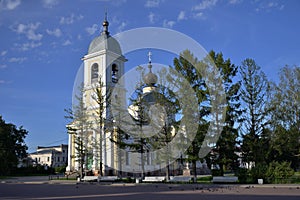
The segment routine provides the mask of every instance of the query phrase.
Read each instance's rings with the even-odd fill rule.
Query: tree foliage
[[[196,162],[201,159],[199,157],[199,152],[206,133],[208,128],[208,123],[205,117],[210,113],[209,108],[207,105],[208,99],[208,92],[207,87],[204,80],[201,74],[196,70],[195,66],[200,64],[198,60],[189,50],[185,50],[180,54],[179,58],[174,58],[174,68],[190,85],[196,94],[199,111],[198,128],[195,138],[186,138],[188,143],[192,143],[185,153],[188,157],[188,160],[192,162],[192,170],[195,177],[196,175]],[[179,78],[178,84],[185,85],[180,82]],[[186,90],[183,87],[182,90]],[[181,92],[184,94],[184,91]],[[193,179],[196,180],[196,177]],[[186,108],[187,110],[190,108]],[[188,124],[187,127],[188,129]]]
[[[84,99],[85,97],[83,84],[82,84],[79,89],[79,93],[76,97],[77,102],[74,106],[73,104],[73,109],[65,109],[67,116],[64,117],[70,120],[70,124],[67,125],[68,132],[69,134],[73,134],[75,138],[74,140],[75,146],[74,144],[75,150],[75,161],[78,162],[79,166],[79,174],[82,179],[84,175],[84,169],[88,168],[87,167],[88,161],[88,156],[92,154],[89,144],[89,137],[91,130],[92,126],[91,118],[89,115]]]
[[[99,149],[99,166],[100,175],[103,176],[103,164],[104,166],[103,159],[103,151],[106,151],[106,149],[103,149],[103,143],[105,139],[104,136],[104,127],[112,123],[106,123],[109,121],[111,122],[111,119],[107,119],[106,115],[110,112],[106,109],[109,108],[110,102],[111,92],[111,88],[105,86],[102,80],[102,77],[100,76],[98,81],[96,85],[94,86],[93,91],[92,99],[93,99],[96,105],[96,107],[94,111],[94,118],[96,122],[96,126],[94,129],[95,132],[100,134],[98,139],[95,135],[95,138],[93,138],[93,145],[95,149]],[[97,155],[94,155],[94,157],[98,157]]]
[[[22,128],[24,127],[21,127],[17,128],[15,124],[10,123],[6,123],[3,119],[1,115],[0,117],[0,175],[8,175],[10,174],[12,170],[16,168],[18,164],[18,162],[27,156],[26,150],[28,149],[26,145],[24,140],[29,131],[26,130]]]
[[[268,106],[270,108],[271,112],[272,135],[270,145],[271,152],[270,155],[270,160],[284,161],[291,162],[291,166],[295,169],[299,168],[300,146],[300,79],[300,67],[290,67],[286,66],[281,69],[280,74],[280,80],[277,84],[272,82],[272,94],[271,99]]]
[[[212,163],[219,165],[222,176],[225,170],[233,170],[237,169],[238,165],[237,147],[238,143],[238,122],[240,122],[241,118],[242,111],[240,107],[241,106],[240,99],[240,81],[233,81],[236,77],[238,71],[238,67],[231,63],[230,59],[224,60],[222,53],[216,53],[212,50],[209,55],[213,61],[220,72],[223,80],[223,84],[226,95],[225,105],[218,105],[219,107],[224,106],[226,107],[226,115],[221,134],[219,138],[213,151],[214,154],[217,154]]]
[[[260,152],[261,148],[260,143],[260,137],[267,123],[267,117],[266,102],[268,101],[268,97],[269,83],[265,75],[259,66],[255,62],[253,59],[245,59],[242,63],[240,70],[242,87],[241,90],[241,95],[242,103],[245,109],[244,111],[242,127],[242,144],[243,160],[248,163],[260,163],[264,161],[265,156]]]

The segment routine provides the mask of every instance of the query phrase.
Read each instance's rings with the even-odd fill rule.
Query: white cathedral
[[[84,103],[88,110],[93,111],[97,105],[95,105],[95,101],[92,96],[95,88],[99,82],[100,76],[102,84],[104,85],[103,92],[106,93],[106,88],[113,86],[124,73],[124,63],[126,60],[122,53],[120,46],[116,39],[110,36],[108,29],[109,24],[106,18],[103,22],[103,29],[100,35],[93,39],[89,46],[87,55],[82,58],[84,66],[83,75],[83,79]],[[116,153],[113,152],[115,148],[113,143],[109,141],[112,133],[104,132],[104,139],[103,143],[105,151],[102,152],[102,163],[104,164],[103,169],[108,166],[112,169],[116,164]],[[76,147],[76,134],[69,133],[69,150],[67,172],[74,171],[78,171],[80,167],[76,157],[77,152]],[[90,157],[87,157],[84,163],[84,169],[99,173],[100,167],[100,156],[96,149],[93,149],[92,144],[90,144],[92,151]],[[89,142],[95,144],[100,138],[100,134],[91,127],[91,130],[86,132],[88,136]],[[105,109],[104,115],[108,115]],[[104,97],[107,94],[103,94]],[[102,116],[105,118],[108,116]]]
[[[126,151],[122,153],[118,152],[117,144],[111,141],[112,138],[118,138],[118,133],[114,129],[108,130],[104,130],[104,124],[100,132],[93,121],[89,128],[84,132],[87,145],[84,147],[90,151],[85,152],[84,165],[80,166],[77,155],[78,155],[78,142],[76,142],[78,135],[76,132],[78,126],[74,120],[72,123],[67,125],[69,132],[68,161],[67,172],[75,172],[80,170],[87,171],[91,171],[94,175],[98,175],[102,174],[107,175],[117,175],[120,171],[131,172],[135,170],[138,173],[144,170],[144,172],[152,172],[159,168],[163,174],[161,169],[167,166],[155,166],[156,162],[152,162],[155,157],[153,154],[145,152],[144,165],[145,169],[129,169],[133,166],[129,162],[140,162],[137,158],[130,157]],[[98,108],[93,97],[94,94],[100,79],[104,86],[103,91],[103,96],[107,95],[107,88],[115,87],[118,82],[124,82],[124,80],[120,78],[125,74],[124,63],[128,60],[123,56],[119,42],[111,36],[108,30],[109,24],[105,16],[105,19],[102,24],[103,27],[100,35],[93,39],[89,46],[87,55],[82,58],[83,62],[83,97],[84,103],[90,115]],[[148,87],[143,88],[143,95],[145,96],[152,91],[157,80],[157,76],[151,71],[152,64],[151,66],[150,54],[149,56],[149,73],[143,77],[145,83]],[[179,159],[170,165],[170,170],[175,174],[177,173],[179,168],[182,168],[183,164],[182,160]],[[105,107],[103,116],[106,120],[111,117],[109,107]],[[136,118],[135,113],[136,109],[129,106],[128,109],[129,114],[134,118]],[[121,91],[119,98],[124,100],[121,104],[126,106],[125,99],[125,93]],[[99,140],[103,141],[101,151],[99,149]]]

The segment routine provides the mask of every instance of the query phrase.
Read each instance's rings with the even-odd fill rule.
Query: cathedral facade
[[[83,81],[80,95],[85,113],[81,114],[81,118],[74,119],[67,127],[69,136],[68,163],[66,170],[68,172],[89,172],[95,175],[108,175],[131,176],[138,173],[145,175],[164,175],[167,169],[169,174],[175,175],[182,174],[183,166],[189,166],[185,161],[184,149],[175,155],[172,149],[177,147],[168,146],[169,140],[175,136],[175,128],[170,126],[161,128],[172,130],[149,138],[122,138],[121,133],[112,114],[110,107],[112,103],[107,101],[107,97],[118,99],[122,101],[118,103],[127,113],[130,117],[138,126],[147,125],[150,119],[141,115],[141,107],[137,106],[142,102],[137,102],[128,106],[126,104],[126,90],[121,87],[125,85],[123,77],[125,73],[124,65],[127,60],[122,53],[120,45],[116,39],[111,36],[108,30],[109,24],[106,17],[102,24],[103,27],[100,35],[93,39],[89,46],[87,54],[82,58],[83,62]],[[159,116],[162,110],[160,110],[156,103],[164,98],[162,94],[158,92],[161,88],[157,87],[158,76],[152,73],[151,53],[149,53],[148,73],[143,76],[143,86],[140,97],[145,100],[148,107],[157,108],[155,116]],[[162,117],[165,119],[157,120],[166,124],[175,120],[175,113]],[[124,145],[123,140],[126,140],[127,144],[131,148],[120,150],[120,142]],[[111,93],[111,88],[118,88],[118,96]],[[97,91],[101,93],[102,101],[102,105],[97,102],[99,95]],[[174,103],[168,101],[170,110],[174,110],[172,107]],[[123,116],[119,116],[117,123],[121,123]],[[199,162],[199,169],[203,165]],[[184,130],[181,130],[182,134],[184,135]]]

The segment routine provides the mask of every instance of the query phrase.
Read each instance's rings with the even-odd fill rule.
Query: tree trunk
[[[192,162],[193,177],[193,182],[196,183],[197,181],[197,175],[196,162],[194,159]]]

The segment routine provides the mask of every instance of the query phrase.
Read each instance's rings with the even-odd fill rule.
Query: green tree
[[[156,155],[158,162],[166,163],[166,180],[169,181],[170,177],[170,166],[171,162],[175,159],[172,153],[172,148],[179,148],[177,147],[171,147],[169,143],[171,142],[175,135],[180,133],[178,133],[179,125],[178,127],[179,120],[176,120],[176,115],[180,113],[180,106],[175,94],[172,90],[173,89],[173,85],[171,81],[172,73],[173,69],[169,68],[167,69],[163,68],[157,72],[158,78],[158,82],[156,87],[152,94],[155,100],[155,105],[157,109],[161,108],[160,112],[156,114],[156,119],[160,125],[160,131],[154,136],[150,138],[149,143],[151,147],[151,151],[155,151],[157,149],[163,148],[163,151],[161,151]]]
[[[157,72],[156,75],[152,73],[151,69],[152,65],[149,62],[149,73],[145,74],[145,69],[141,67],[136,68],[140,74],[141,80],[137,83],[135,91],[130,98],[130,104],[129,109],[133,123],[130,130],[126,133],[118,128],[117,129],[120,139],[114,141],[118,146],[128,151],[140,153],[140,163],[142,171],[142,177],[146,168],[143,166],[150,160],[146,159],[150,152],[155,152],[155,158],[151,163],[155,165],[166,164],[166,178],[168,181],[170,172],[169,167],[169,162],[172,158],[171,151],[168,143],[172,140],[172,135],[176,126],[175,115],[177,111],[178,100],[175,98],[175,94],[171,91],[170,87],[165,87],[168,83],[167,79],[170,74],[168,70],[163,69]],[[118,122],[125,123],[117,112],[114,117],[116,117],[116,126]],[[133,135],[130,131],[137,133],[138,131],[139,135]],[[160,149],[159,154],[156,150]],[[156,133],[153,135],[152,130]],[[123,108],[119,108],[121,112]]]
[[[280,76],[280,80],[277,84],[272,82],[272,94],[270,103],[268,105],[271,111],[272,127],[272,135],[270,147],[272,152],[270,155],[272,159],[281,162],[286,161],[291,163],[292,168],[296,169],[300,167],[300,162],[299,158],[300,154],[300,106],[300,68],[296,66],[294,67],[285,66],[281,70]]]
[[[92,154],[91,149],[89,145],[90,141],[89,142],[92,126],[91,117],[85,104],[84,100],[85,96],[83,84],[82,84],[79,89],[79,93],[76,97],[77,102],[74,106],[73,104],[73,109],[65,109],[66,114],[65,118],[71,121],[67,126],[68,132],[70,134],[74,134],[75,138],[74,142],[75,144],[75,161],[78,162],[79,166],[79,172],[80,178],[83,178],[84,174],[84,169],[87,169],[88,159],[89,154]]]
[[[243,160],[249,164],[252,163],[256,164],[265,162],[265,152],[262,152],[261,144],[260,139],[263,131],[267,124],[267,116],[268,112],[266,109],[266,102],[268,101],[269,89],[269,83],[265,75],[261,70],[261,68],[257,65],[253,59],[245,59],[242,63],[240,68],[241,82],[242,83],[241,92],[242,105],[244,106],[243,123],[241,128],[242,132],[242,144],[241,146],[242,150]]]
[[[139,163],[141,167],[141,176],[143,179],[145,172],[145,154],[149,147],[147,134],[143,132],[143,126],[149,125],[149,117],[147,108],[149,107],[149,103],[143,95],[143,89],[146,85],[143,83],[142,78],[144,75],[144,69],[140,66],[138,66],[137,70],[139,73],[141,78],[136,85],[136,89],[133,94],[129,98],[129,107],[125,106],[121,99],[118,98],[112,99],[112,105],[115,111],[112,121],[114,122],[112,127],[117,131],[117,138],[111,138],[111,140],[114,144],[118,145],[118,148],[123,150],[123,152],[129,152],[133,155],[134,153],[133,159],[139,159],[134,157],[136,154],[140,154],[139,160],[135,160],[133,162]],[[124,93],[124,89],[120,88],[115,88],[118,94]],[[122,130],[120,126],[122,124],[126,126],[126,130]],[[129,111],[130,119],[125,115],[123,115]],[[121,157],[118,164],[122,163]]]
[[[24,140],[29,131],[26,130],[22,128],[24,127],[21,127],[17,128],[16,125],[10,123],[6,123],[3,119],[1,115],[0,118],[0,175],[10,175],[12,171],[12,170],[16,168],[19,161],[27,156],[26,150],[28,149],[26,145]]]
[[[185,50],[180,54],[179,58],[174,58],[174,69],[190,84],[189,86],[195,91],[198,102],[199,114],[198,125],[198,129],[195,138],[191,139],[192,138],[186,138],[188,143],[192,143],[185,153],[188,157],[188,161],[192,162],[192,171],[194,175],[194,182],[196,179],[196,162],[201,159],[199,157],[199,152],[205,135],[207,131],[208,125],[208,121],[204,118],[210,113],[210,109],[206,104],[208,101],[208,92],[207,87],[204,80],[195,67],[195,66],[199,65],[199,62],[189,50]],[[184,94],[185,92],[185,88],[181,88],[181,93]],[[183,85],[180,80],[182,79],[178,79],[178,83],[176,84]],[[187,123],[186,127],[188,130],[189,126]],[[187,110],[190,108],[186,107],[187,108],[181,108]],[[194,124],[195,122],[190,121]]]
[[[96,107],[94,111],[94,117],[97,125],[95,129],[95,131],[99,133],[99,140],[97,140],[97,136],[94,140],[94,144],[93,145],[95,149],[99,149],[99,157],[100,163],[99,161],[100,169],[100,176],[103,176],[103,141],[105,140],[104,135],[104,127],[112,123],[106,123],[112,120],[107,118],[105,115],[110,113],[106,110],[108,109],[110,104],[110,100],[111,88],[105,86],[102,80],[102,77],[99,77],[99,79],[96,85],[94,85],[92,98],[96,104]]]
[[[240,107],[240,97],[239,99],[240,91],[240,81],[233,81],[236,76],[238,71],[238,67],[231,63],[230,59],[224,60],[222,53],[216,53],[212,51],[208,54],[213,61],[220,72],[223,80],[223,84],[226,95],[226,100],[224,105],[217,105],[226,107],[226,116],[224,124],[222,124],[223,128],[220,136],[213,150],[214,154],[216,154],[215,160],[213,160],[213,163],[219,165],[221,171],[221,175],[223,175],[225,169],[229,169],[233,170],[237,169],[238,165],[237,147],[238,141],[238,127],[237,123],[240,123],[242,111]]]

